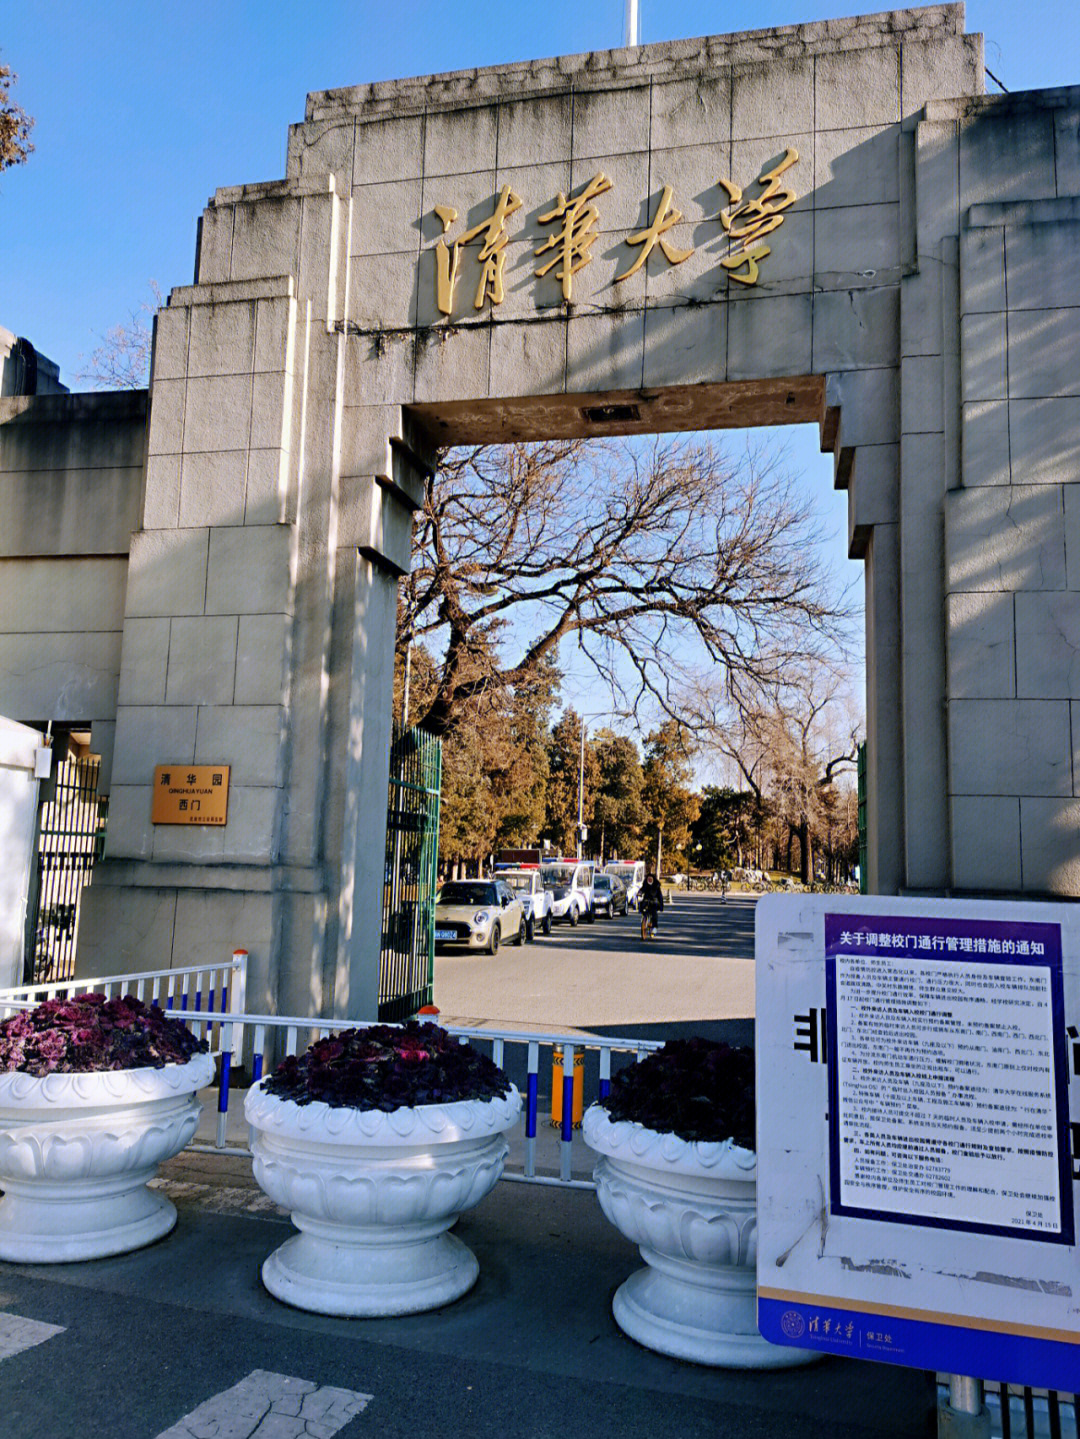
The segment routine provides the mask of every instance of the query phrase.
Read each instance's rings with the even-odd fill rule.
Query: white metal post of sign
[[[762,1335],[776,1343],[945,1372],[1073,1391],[1080,1385],[1080,1262],[1075,1219],[1080,1188],[1080,908],[1065,904],[801,895],[765,897],[758,905],[756,927],[756,1029],[758,1136],[758,1319]]]

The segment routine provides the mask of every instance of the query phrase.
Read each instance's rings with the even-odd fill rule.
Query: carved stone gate
[[[144,503],[128,571],[108,846],[85,905],[79,966],[114,970],[153,948],[190,958],[242,942],[252,953],[251,1006],[372,1015],[376,1010],[396,580],[409,564],[410,516],[440,444],[814,422],[849,500],[849,553],[866,561],[868,878],[871,891],[1080,893],[1080,808],[1072,710],[1080,692],[1079,310],[1080,96],[1076,90],[984,97],[982,37],[963,34],[963,6],[944,6],[317,93],[290,135],[285,179],[219,190],[201,220],[195,284],[175,290],[157,320]],[[231,764],[229,823],[216,829],[153,827],[149,801],[155,763]]]

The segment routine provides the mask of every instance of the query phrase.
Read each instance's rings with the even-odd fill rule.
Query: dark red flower
[[[438,1026],[411,1021],[400,1028],[386,1025],[347,1030],[314,1043],[303,1056],[289,1056],[266,1082],[266,1091],[301,1104],[320,1101],[334,1107],[389,1111],[402,1107],[466,1099],[488,1099],[509,1093],[509,1080],[490,1058],[467,1045],[461,1045]]]
[[[206,1041],[197,1039],[181,1021],[169,1019],[131,996],[108,1001],[98,994],[85,994],[62,1000],[47,1000],[33,1010],[17,1013],[0,1023],[0,1071],[18,1070],[38,1075],[55,1071],[78,1072],[105,1069],[126,1069],[186,1062],[194,1053],[207,1051]]]

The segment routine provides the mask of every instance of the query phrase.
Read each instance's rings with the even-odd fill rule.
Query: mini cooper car
[[[526,919],[522,903],[511,888],[499,879],[484,880],[446,881],[435,896],[435,949],[454,948],[482,950],[494,956],[503,940],[521,945],[526,941]]]

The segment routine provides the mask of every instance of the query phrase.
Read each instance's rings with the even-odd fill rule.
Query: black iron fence
[[[69,758],[57,763],[50,797],[41,804],[35,886],[36,900],[25,969],[25,982],[44,982],[73,976],[81,895],[104,848],[108,799],[97,795],[100,760],[96,757]]]
[[[419,729],[394,727],[391,752],[379,989],[379,1018],[388,1021],[404,1019],[432,1000],[434,958],[434,898],[437,881],[439,802],[441,779],[441,740]]]

